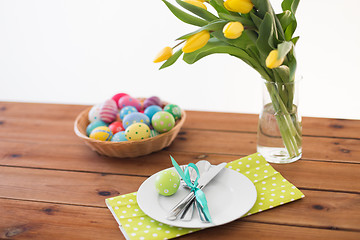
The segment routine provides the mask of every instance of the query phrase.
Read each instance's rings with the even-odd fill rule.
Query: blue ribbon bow
[[[183,172],[178,164],[170,154],[170,157],[173,165],[181,177],[194,193],[197,202],[200,207],[200,209],[204,214],[207,221],[212,222],[211,216],[210,215],[205,194],[201,189],[197,187],[198,185],[198,180],[200,176],[199,170],[198,170],[197,166],[193,163],[189,163],[184,172]],[[196,180],[192,183],[189,172],[189,167],[191,167],[196,171],[197,175]]]

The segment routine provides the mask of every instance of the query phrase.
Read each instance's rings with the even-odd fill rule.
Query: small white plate
[[[211,217],[212,217],[213,223],[204,223],[200,221],[197,212],[195,212],[191,221],[181,221],[179,216],[176,221],[171,221],[166,218],[169,211],[191,191],[180,186],[178,190],[174,195],[166,197],[158,194],[155,188],[155,180],[157,173],[153,175],[143,182],[137,193],[137,202],[142,211],[150,217],[160,222],[177,227],[188,228],[206,228],[221,225],[235,220],[241,217],[251,209],[256,201],[257,195],[256,189],[253,183],[246,177],[242,174],[230,169],[224,168],[203,190],[206,196]]]

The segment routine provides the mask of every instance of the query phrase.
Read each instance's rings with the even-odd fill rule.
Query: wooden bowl
[[[181,119],[177,121],[174,127],[169,131],[147,139],[136,141],[115,142],[107,141],[101,141],[89,138],[86,134],[86,129],[89,123],[88,114],[92,107],[89,108],[80,113],[77,117],[74,124],[74,130],[77,136],[83,140],[91,149],[99,153],[99,154],[111,157],[125,158],[129,158],[141,156],[149,154],[153,152],[159,151],[164,148],[170,145],[176,137],[185,121],[186,117],[185,111],[182,111],[182,115]]]

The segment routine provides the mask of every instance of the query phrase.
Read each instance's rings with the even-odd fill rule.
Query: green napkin
[[[253,182],[257,191],[257,200],[253,207],[245,216],[260,212],[284,204],[304,197],[304,194],[288,181],[278,172],[273,169],[260,154],[256,153],[229,163],[225,166],[243,174]],[[106,199],[106,203],[117,222],[126,239],[168,239],[173,238],[193,232],[197,231],[202,229],[179,228],[167,225],[152,219],[143,212],[138,206],[136,198],[136,192]]]

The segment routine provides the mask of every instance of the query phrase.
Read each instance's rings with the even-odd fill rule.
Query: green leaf
[[[282,27],[282,29],[286,29],[293,21],[296,21],[295,16],[290,12],[292,11],[287,10],[283,12],[284,13],[278,14],[276,15],[279,20]]]
[[[273,37],[274,31],[273,24],[273,20],[270,14],[266,13],[264,18],[260,26],[259,30],[259,34],[258,38],[256,42],[256,46],[257,46],[260,52],[263,57],[268,55],[271,50],[275,49],[274,40],[274,35]]]
[[[206,56],[217,53],[226,53],[233,56],[240,58],[248,64],[252,66],[253,62],[255,64],[257,63],[243,50],[229,45],[216,39],[211,39],[204,47],[198,50],[191,53],[185,53],[183,57],[183,59],[186,63],[191,64],[192,64]]]
[[[202,27],[203,26],[208,24],[208,22],[204,20],[197,17],[191,15],[183,11],[171,4],[165,0],[162,0],[173,14],[180,20],[186,23],[193,25]]]
[[[276,16],[271,4],[269,0],[252,0],[252,2],[254,5],[257,10],[258,8],[257,16],[263,19],[264,19],[266,15],[266,14],[270,14],[272,18],[274,31],[273,30],[274,39],[278,42],[280,42],[284,40],[285,39],[284,32],[279,21]]]
[[[187,39],[193,35],[201,31],[205,30],[212,31],[216,31],[222,29],[226,25],[227,21],[223,20],[216,20],[218,21],[214,21],[198,29],[197,30],[182,36],[176,39],[176,40]]]
[[[239,16],[235,16],[230,14],[224,13],[219,13],[219,16],[224,19],[231,21],[236,21],[240,22],[245,26],[255,26],[254,23],[250,20],[246,18]]]
[[[215,31],[210,34],[213,35],[213,36],[223,42],[227,43],[231,45],[242,49],[246,49],[248,46],[253,45],[254,45],[254,41],[250,38],[252,37],[251,32],[250,30],[245,30],[239,38],[235,39],[229,39],[225,37],[224,36],[222,30],[220,31]]]
[[[181,0],[176,0],[177,3],[184,8],[191,12],[208,21],[218,20],[217,19],[219,18],[208,11],[204,9],[191,4],[185,2]]]
[[[291,50],[292,49],[294,45],[293,42],[289,41],[285,41],[287,42],[284,42],[278,45],[278,59],[284,58]]]
[[[223,2],[222,0],[210,0],[209,2],[212,7],[219,13],[223,13],[230,14],[230,12],[224,7]]]
[[[270,2],[268,1],[270,0],[252,0],[252,2],[257,10],[258,16],[262,19],[264,19],[266,13],[272,14],[272,7]]]
[[[284,65],[282,65],[278,67],[273,69],[273,71],[275,71],[278,75],[281,78],[282,82],[289,82],[290,71],[288,66]]]
[[[251,11],[250,14],[250,16],[253,22],[257,28],[259,28],[261,24],[262,20],[261,18],[257,16],[254,12]]]
[[[281,6],[283,10],[283,11],[288,10],[290,11],[295,15],[298,5],[300,0],[283,0],[282,4],[281,5]]]
[[[295,74],[297,66],[297,62],[295,56],[292,54],[291,53],[288,57],[288,66],[290,70],[289,79],[290,81],[294,81],[295,79]]]
[[[298,36],[291,39],[291,41],[292,41],[295,46],[300,37]]]
[[[179,57],[180,57],[183,52],[182,49],[180,49],[174,53],[167,61],[163,64],[162,65],[159,69],[160,70],[170,66],[176,62]]]
[[[285,30],[285,39],[286,41],[290,41],[292,37],[294,32],[295,32],[297,26],[297,22],[295,21],[291,23]]]

